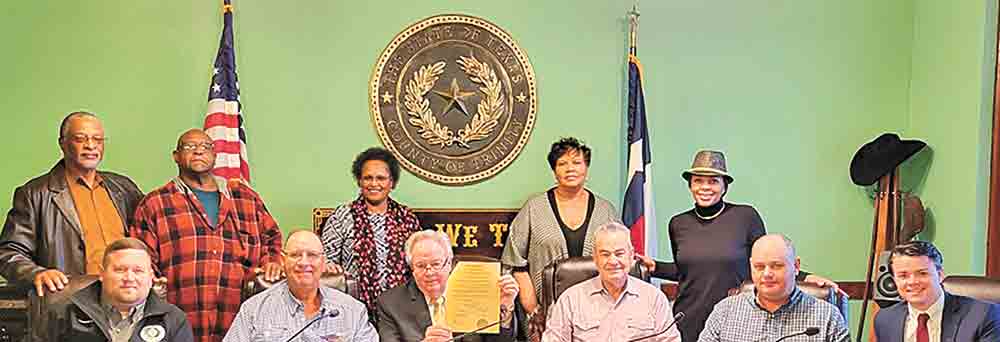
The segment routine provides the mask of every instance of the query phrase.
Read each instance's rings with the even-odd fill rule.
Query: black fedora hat
[[[850,165],[850,175],[853,182],[858,185],[866,186],[874,184],[879,178],[890,172],[911,156],[926,146],[925,142],[917,140],[901,140],[897,134],[891,133],[884,133],[874,140],[863,145],[854,155]]]

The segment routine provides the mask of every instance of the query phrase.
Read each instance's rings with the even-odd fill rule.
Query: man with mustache
[[[543,342],[598,341],[623,342],[641,338],[645,341],[681,341],[681,336],[673,322],[671,304],[660,289],[628,274],[635,261],[635,255],[628,228],[619,223],[611,222],[599,227],[596,232],[593,258],[598,270],[598,276],[575,285],[560,295],[554,308],[550,313],[542,338]]]
[[[753,244],[749,261],[754,291],[728,297],[716,304],[698,338],[698,342],[739,342],[764,340],[773,341],[789,335],[815,335],[814,339],[829,342],[847,342],[851,339],[845,320],[833,305],[813,297],[797,288],[796,277],[800,270],[800,260],[797,256],[792,241],[782,234],[767,234],[757,239]]]
[[[142,240],[151,247],[154,266],[161,281],[166,283],[166,299],[186,312],[199,342],[216,342],[222,339],[239,309],[242,284],[260,270],[268,281],[277,281],[280,275],[281,232],[259,195],[242,180],[225,180],[211,174],[215,161],[212,139],[201,129],[191,129],[181,135],[172,154],[180,174],[163,186],[147,194],[138,207],[129,234]]]
[[[405,244],[406,258],[414,276],[412,280],[406,282],[383,293],[377,301],[380,342],[447,342],[454,337],[445,320],[445,292],[448,280],[454,265],[454,257],[449,236],[441,231],[423,230],[410,235]],[[512,324],[514,299],[517,295],[519,287],[512,275],[504,275],[497,280],[500,291],[500,334],[485,334],[463,337],[457,341],[513,341],[516,325]]]
[[[293,341],[339,341],[373,342],[378,341],[378,335],[369,321],[365,306],[359,301],[340,291],[320,285],[320,279],[327,267],[321,241],[315,233],[307,230],[299,230],[289,234],[282,257],[284,270],[287,279],[252,297],[243,304],[223,342],[282,342],[297,336]]]
[[[50,318],[50,328],[38,332],[44,335],[42,341],[104,342],[149,341],[194,342],[192,331],[184,312],[152,293],[153,271],[147,246],[135,238],[125,238],[109,244],[103,257],[103,270],[99,277],[90,276],[80,279],[78,285],[72,285],[76,290],[68,290],[60,294],[50,294],[50,302],[45,306]]]
[[[895,246],[890,254],[889,267],[903,301],[878,312],[875,319],[875,331],[878,341],[885,342],[1000,341],[1000,306],[966,297],[950,294],[942,288],[943,272],[943,256],[932,243],[921,241],[912,241]]]
[[[143,194],[134,182],[126,176],[97,169],[104,156],[106,137],[102,122],[92,113],[80,111],[68,114],[60,124],[58,141],[63,157],[48,173],[31,180],[15,190],[12,204],[0,235],[0,275],[13,283],[32,284],[39,295],[63,289],[68,283],[68,276],[101,274],[102,269],[102,257],[108,244],[125,236],[127,223]]]

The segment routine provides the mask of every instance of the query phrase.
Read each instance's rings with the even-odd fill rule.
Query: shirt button
[[[212,253],[214,254],[218,254],[218,251],[217,250],[213,250]]]

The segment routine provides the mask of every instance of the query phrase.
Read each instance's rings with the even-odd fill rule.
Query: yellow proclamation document
[[[497,284],[500,274],[500,262],[463,261],[458,263],[448,280],[445,296],[446,320],[449,328],[454,332],[468,332],[498,321],[500,316],[500,291]],[[499,333],[499,324],[481,331],[481,333]]]

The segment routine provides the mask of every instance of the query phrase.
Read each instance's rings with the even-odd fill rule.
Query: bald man
[[[159,281],[166,283],[166,299],[185,311],[192,326],[196,340],[202,342],[216,342],[222,339],[239,309],[243,282],[261,270],[271,282],[278,280],[281,270],[280,263],[281,233],[277,224],[266,208],[260,196],[243,181],[217,178],[211,172],[215,163],[213,140],[201,129],[191,129],[181,135],[172,154],[180,174],[163,186],[145,196],[135,213],[135,223],[131,225],[129,233],[147,244],[152,251],[152,257]]]
[[[726,298],[716,304],[699,337],[698,342],[739,342],[761,340],[773,341],[789,335],[801,335],[818,336],[814,339],[830,342],[849,342],[849,332],[844,319],[832,304],[817,299],[797,289],[795,276],[800,271],[800,260],[797,256],[792,241],[781,234],[768,234],[759,238],[753,245],[750,258],[751,276],[755,290]]]
[[[298,334],[296,341],[342,341],[375,342],[380,338],[368,319],[366,307],[359,301],[340,291],[320,285],[320,279],[326,268],[325,256],[322,243],[316,234],[308,230],[299,230],[289,234],[283,255],[283,268],[288,280],[279,283],[247,300],[242,306],[231,328],[223,342],[258,342],[287,341]]]

